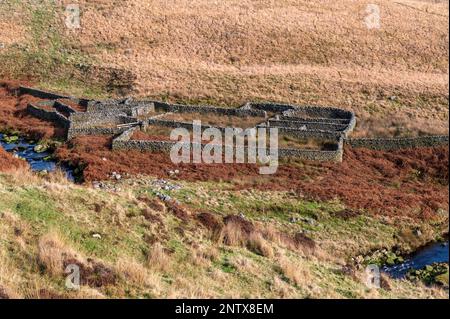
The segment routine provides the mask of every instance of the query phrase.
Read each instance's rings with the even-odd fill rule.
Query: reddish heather
[[[20,84],[28,84],[9,81],[4,81],[0,83],[0,129],[12,129],[20,131],[36,139],[56,137],[64,136],[64,129],[57,127],[51,122],[38,119],[27,114],[26,109],[27,104],[31,102],[36,102],[42,100],[28,95],[24,95],[19,97],[14,93]]]
[[[448,170],[449,152],[448,147],[414,149],[391,152],[346,148],[343,163],[321,163],[290,161],[281,164],[276,174],[267,176],[259,175],[258,166],[249,164],[184,164],[176,165],[171,162],[168,155],[135,151],[111,151],[111,137],[103,136],[86,136],[73,139],[56,152],[61,160],[85,167],[84,178],[88,181],[107,179],[110,173],[114,171],[133,175],[142,174],[168,178],[168,171],[176,169],[180,170],[178,178],[190,181],[229,181],[234,183],[236,190],[251,188],[263,190],[291,190],[309,199],[326,200],[337,198],[344,202],[349,209],[364,210],[377,214],[410,216],[416,218],[433,218],[439,208],[448,210]],[[30,96],[17,97],[14,93],[20,83],[14,82],[0,82],[0,128],[12,128],[38,138],[59,137],[64,131],[50,122],[40,120],[26,114],[25,110],[27,103],[39,100]],[[0,168],[8,168],[18,161],[2,151]],[[133,138],[149,138],[137,131]]]
[[[263,190],[291,190],[310,199],[325,200],[340,198],[350,209],[365,210],[378,214],[396,214],[422,218],[433,217],[439,208],[448,210],[448,147],[414,149],[391,152],[375,151],[360,149],[346,149],[343,163],[300,163],[296,161],[284,163],[280,166],[276,174],[268,176],[259,175],[258,166],[249,164],[172,164],[168,155],[135,151],[110,151],[111,137],[99,136],[77,137],[57,151],[60,160],[86,165],[84,176],[86,181],[106,179],[112,171],[132,174],[142,174],[168,178],[168,171],[176,169],[180,170],[178,178],[190,181],[232,181],[236,190],[251,188]]]
[[[6,172],[11,171],[18,168],[23,168],[27,167],[27,165],[25,161],[15,158],[10,154],[8,153],[0,146],[0,172]]]

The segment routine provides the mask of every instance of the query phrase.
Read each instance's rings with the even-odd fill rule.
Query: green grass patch
[[[37,82],[37,86],[41,88],[89,98],[104,98],[108,96],[104,88],[84,77],[78,66],[95,64],[93,58],[84,53],[79,49],[80,45],[76,40],[66,34],[67,28],[64,22],[64,7],[51,0],[40,0],[31,5],[16,1],[8,1],[8,5],[2,9],[4,15],[11,15],[16,13],[20,4],[21,10],[20,18],[25,26],[28,36],[24,42],[4,49],[0,51],[0,76],[21,79],[30,77]]]

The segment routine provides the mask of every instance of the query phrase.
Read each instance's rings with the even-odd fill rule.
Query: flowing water
[[[36,152],[35,149],[36,143],[31,143],[22,138],[12,143],[6,143],[3,138],[4,134],[0,134],[0,147],[3,147],[7,152],[14,153],[15,155],[25,159],[29,164],[33,171],[53,171],[59,167],[63,171],[66,173],[68,179],[74,181],[73,170],[65,166],[58,165],[56,161],[50,157],[52,153],[46,152]],[[391,266],[387,266],[383,267],[383,271],[395,278],[401,278],[405,276],[410,269],[419,269],[436,262],[448,262],[449,258],[449,247],[448,242],[442,243],[436,243],[423,248],[406,259],[404,263]]]
[[[394,278],[403,278],[407,274],[410,269],[419,269],[423,268],[434,263],[449,262],[449,245],[448,241],[441,243],[435,243],[427,246],[421,249],[406,259],[404,263],[392,266],[387,266],[383,267],[383,271],[387,273]]]
[[[58,165],[56,161],[51,158],[51,153],[47,151],[41,152],[35,152],[36,143],[31,143],[24,139],[20,137],[18,140],[11,143],[7,143],[4,139],[4,134],[0,134],[0,147],[3,147],[6,151],[14,154],[14,155],[24,159],[27,161],[33,171],[41,172],[44,171],[51,172],[58,168],[65,172],[68,179],[74,182],[73,170],[70,168],[63,165]]]

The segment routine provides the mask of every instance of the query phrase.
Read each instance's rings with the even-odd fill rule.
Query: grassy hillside
[[[367,289],[364,271],[366,263],[379,262],[393,251],[402,255],[448,234],[448,147],[390,152],[346,149],[343,163],[309,163],[293,160],[282,161],[276,176],[260,176],[255,165],[173,165],[165,155],[130,151],[111,151],[111,136],[83,136],[62,144],[56,149],[55,158],[81,169],[85,185],[70,184],[60,173],[41,175],[31,173],[21,161],[0,149],[0,298],[179,298],[183,297],[284,298],[448,298],[448,289],[405,280],[394,280],[383,275],[381,289]],[[25,107],[33,98],[13,94],[20,83],[85,97],[103,98],[127,95],[188,103],[207,103],[234,107],[250,100],[338,106],[356,111],[358,122],[355,136],[402,136],[448,133],[448,1],[379,0],[381,29],[368,29],[364,23],[367,4],[350,0],[235,0],[219,1],[197,0],[80,0],[81,28],[74,30],[66,28],[64,6],[74,1],[28,0],[0,0],[0,129],[17,131],[37,139],[60,139],[62,130],[26,114]],[[82,271],[82,289],[74,292],[65,288],[65,267],[76,263]],[[122,175],[119,181],[111,179],[112,171]]]
[[[340,202],[321,203],[302,200],[287,192],[246,191],[239,193],[231,191],[226,183],[194,183],[177,182],[182,188],[170,192],[162,191],[172,197],[173,201],[160,201],[155,194],[161,191],[154,180],[148,179],[123,181],[107,191],[68,184],[59,174],[42,178],[22,170],[0,176],[0,293],[5,297],[62,298],[71,297],[93,298],[123,297],[203,297],[348,298],[447,298],[445,290],[437,288],[428,288],[421,284],[383,278],[383,288],[379,290],[366,289],[363,269],[345,266],[352,256],[382,247],[388,248],[396,245],[415,246],[440,234],[439,228],[404,219],[400,228],[395,220],[339,213],[345,208]],[[82,290],[70,291],[65,288],[65,266],[73,262],[81,267]],[[419,241],[410,234],[414,227],[422,228],[423,236]],[[291,217],[297,217],[296,222],[289,221]]]
[[[359,135],[393,135],[448,132],[448,1],[379,1],[381,29],[368,29],[365,24],[366,4],[349,0],[329,1],[254,0],[215,2],[205,0],[185,1],[79,1],[82,15],[80,29],[70,30],[64,27],[64,8],[48,4],[46,0],[35,1],[24,11],[25,0],[16,0],[1,4],[0,15],[3,19],[0,39],[5,45],[0,57],[10,54],[15,59],[1,72],[16,77],[33,75],[32,79],[47,87],[90,95],[117,94],[126,93],[131,86],[135,95],[186,102],[237,105],[249,100],[266,100],[296,103],[331,104],[355,110],[360,118]]]

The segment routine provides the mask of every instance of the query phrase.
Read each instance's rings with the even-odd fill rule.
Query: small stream
[[[74,181],[73,169],[63,165],[58,165],[56,161],[51,157],[51,153],[47,151],[41,152],[37,152],[35,149],[37,143],[32,143],[23,138],[19,138],[17,141],[10,143],[4,142],[4,134],[0,134],[0,147],[2,147],[8,152],[12,153],[21,158],[25,159],[29,164],[33,171],[45,171],[49,172],[53,171],[59,167],[66,175],[69,180]],[[391,266],[384,266],[382,270],[394,278],[404,278],[410,269],[420,269],[426,266],[434,263],[447,262],[449,261],[449,241],[441,243],[435,243],[421,249],[417,252],[406,258],[404,263]]]
[[[387,273],[394,278],[404,278],[410,269],[419,269],[423,268],[428,265],[435,263],[441,263],[449,261],[449,242],[434,243],[423,248],[418,251],[409,257],[405,259],[404,263],[392,266],[384,266],[382,270]]]
[[[74,181],[73,169],[63,165],[58,165],[56,161],[51,157],[51,153],[47,151],[41,152],[37,152],[35,149],[37,143],[31,143],[24,138],[20,138],[16,141],[11,143],[7,143],[4,139],[4,134],[0,134],[0,146],[6,151],[26,160],[30,166],[30,168],[34,171],[40,172],[44,171],[51,172],[58,168],[65,172],[67,177],[70,181]]]

